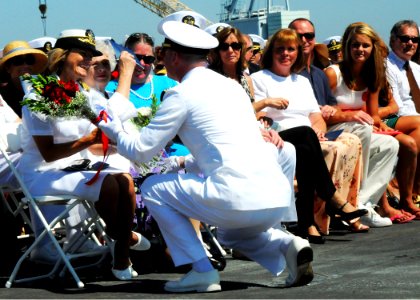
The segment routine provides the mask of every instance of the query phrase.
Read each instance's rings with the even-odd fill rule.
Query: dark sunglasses
[[[34,65],[36,60],[34,56],[29,54],[30,55],[23,55],[17,56],[11,59],[10,60],[10,64],[16,66],[20,66],[24,64],[29,65]]]
[[[227,51],[229,48],[230,46],[233,50],[237,50],[235,51],[242,49],[242,44],[238,42],[234,42],[230,44],[228,43],[222,43],[219,45],[219,49],[223,51]]]
[[[420,40],[420,37],[412,37],[405,35],[400,35],[402,36],[398,36],[398,38],[401,42],[406,43],[408,43],[411,39],[412,43],[418,44]]]
[[[306,33],[298,34],[299,38],[305,37],[306,40],[313,40],[315,36],[315,33],[313,32],[308,32]]]
[[[147,64],[151,64],[155,61],[155,57],[153,56],[146,55],[142,55],[136,54],[136,56],[140,62],[142,59],[144,63]]]

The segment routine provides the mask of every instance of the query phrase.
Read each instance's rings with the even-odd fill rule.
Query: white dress
[[[22,112],[22,121],[23,125],[21,138],[23,153],[18,169],[24,180],[29,190],[34,196],[41,195],[49,195],[70,194],[84,198],[90,201],[97,201],[103,180],[108,173],[119,173],[122,171],[116,166],[112,167],[102,171],[98,179],[94,184],[89,186],[84,184],[95,175],[96,171],[68,172],[61,170],[71,164],[74,160],[82,158],[89,158],[85,150],[71,156],[51,162],[46,162],[43,158],[36,145],[32,136],[54,136],[54,143],[59,144],[74,141],[91,132],[95,127],[90,121],[83,119],[57,119],[53,120],[41,115],[30,112],[27,107],[23,107]],[[99,93],[92,89],[88,91],[83,91],[89,100],[94,111],[98,113],[102,109],[107,109],[107,100]],[[115,93],[113,101],[127,101],[121,94]],[[30,94],[29,97],[35,96]]]

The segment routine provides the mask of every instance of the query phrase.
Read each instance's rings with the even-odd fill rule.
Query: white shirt
[[[253,81],[255,97],[255,102],[267,98],[276,98],[280,97],[289,101],[289,105],[287,109],[283,110],[269,107],[264,108],[266,115],[278,123],[280,131],[299,126],[307,126],[311,127],[311,123],[309,117],[310,113],[319,113],[320,109],[309,80],[301,75],[295,74],[285,77],[279,76],[266,69],[250,74]]]
[[[390,52],[390,53],[387,59],[387,78],[390,85],[392,89],[393,96],[399,107],[399,115],[403,116],[416,115],[420,115],[416,110],[415,105],[410,94],[410,88],[405,69],[403,67],[406,61],[399,58],[394,52]],[[409,64],[412,70],[414,76],[417,82],[420,83],[420,66],[414,62],[410,61],[409,60]]]
[[[215,72],[204,67],[197,67],[188,72],[179,85],[167,91],[164,99],[157,113],[149,125],[141,129],[137,136],[123,132],[118,134],[118,152],[133,161],[146,162],[160,149],[177,134],[194,157],[196,164],[206,179],[204,186],[192,187],[194,191],[190,193],[190,197],[196,197],[212,206],[235,210],[255,210],[289,206],[291,197],[290,185],[278,165],[275,156],[263,139],[259,129],[255,124],[255,116],[247,94],[241,86]]]

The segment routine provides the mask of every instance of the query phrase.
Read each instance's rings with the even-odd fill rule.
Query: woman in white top
[[[363,210],[356,211],[352,204],[346,202],[349,190],[344,192],[338,191],[342,187],[331,180],[331,176],[323,156],[320,141],[325,142],[326,125],[323,119],[309,81],[304,77],[295,73],[304,65],[300,40],[295,31],[290,29],[283,29],[274,34],[266,47],[262,62],[263,66],[262,70],[251,75],[254,84],[255,100],[254,107],[256,111],[264,110],[267,116],[277,123],[277,130],[283,139],[290,142],[295,146],[297,158],[296,175],[298,190],[296,203],[298,215],[298,221],[301,234],[316,243],[324,243],[315,225],[313,210],[315,193],[328,203],[328,208],[332,206],[341,208],[340,216],[345,219],[350,220],[367,212]],[[348,182],[352,180],[360,154],[360,142],[356,136],[348,135],[350,139],[343,143],[349,154],[346,161],[342,158],[336,158],[334,165],[343,168],[336,171],[350,175],[344,182]],[[325,151],[330,151],[332,147],[327,146]],[[350,212],[351,218],[345,215]]]

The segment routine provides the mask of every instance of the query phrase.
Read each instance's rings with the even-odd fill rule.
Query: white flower
[[[138,114],[139,114],[144,117],[151,117],[152,113],[152,109],[149,107],[142,107],[137,110]]]

